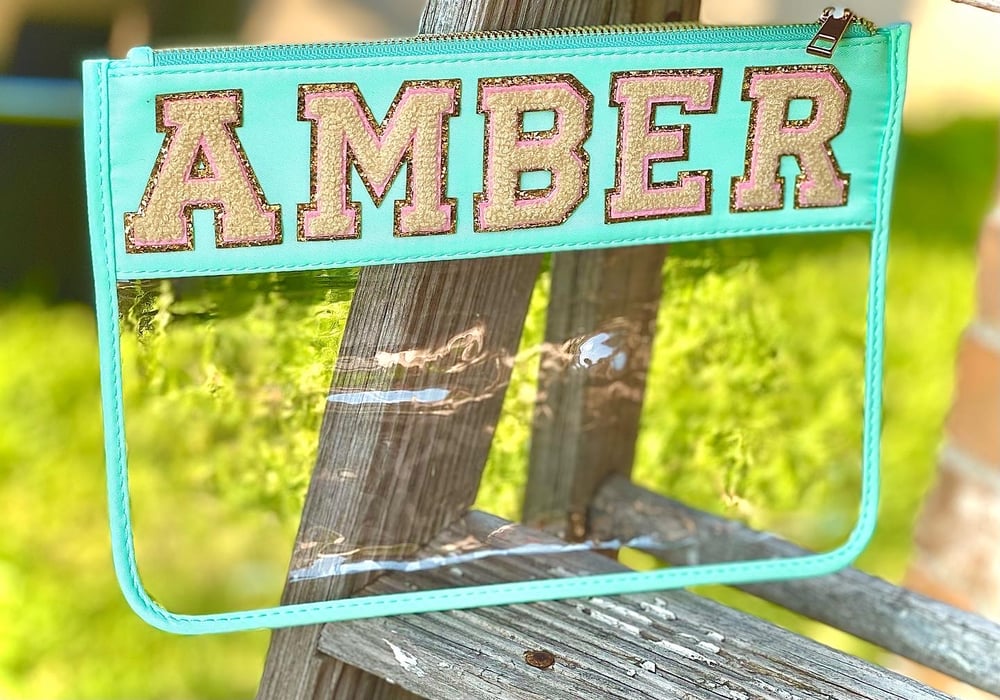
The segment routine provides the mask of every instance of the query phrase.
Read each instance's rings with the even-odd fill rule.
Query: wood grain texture
[[[842,630],[981,689],[1000,695],[1000,625],[851,568],[823,577],[741,586],[742,590]],[[672,565],[801,556],[810,552],[770,534],[759,532],[728,520],[697,511],[644,490],[623,479],[613,478],[598,492],[591,515],[598,537],[656,534],[663,542],[677,542],[680,546],[655,552]]]
[[[366,403],[329,403],[322,426],[319,453],[303,512],[291,568],[302,567],[316,553],[363,547],[387,547],[392,551],[415,548],[429,541],[442,527],[462,516],[474,499],[500,407],[539,263],[535,257],[368,268],[360,277],[339,354],[330,394],[370,396]],[[275,630],[259,692],[260,698],[370,697],[378,683],[357,672],[314,656],[319,626]],[[287,584],[282,603],[306,602],[348,596],[366,583],[368,578],[337,576]],[[378,392],[437,389],[447,396],[435,406],[377,401]]]
[[[1000,0],[953,0],[956,2],[969,5],[983,9],[990,10],[996,12],[1000,12]]]
[[[577,542],[587,537],[586,508],[599,485],[612,474],[628,476],[631,472],[662,287],[662,268],[667,246],[645,246],[636,248],[559,253],[552,256],[551,291],[531,442],[530,465],[522,512],[522,521]],[[655,22],[698,19],[701,0],[650,0],[619,5],[610,20],[622,21],[619,13],[627,9],[633,21]]]
[[[544,349],[540,364],[538,392],[531,442],[530,463],[523,510],[523,521],[575,542],[587,535],[586,508],[598,486],[611,474],[628,475],[631,471],[659,301],[662,294],[662,269],[667,246],[646,247],[555,254],[552,259],[551,288]]]
[[[946,697],[902,676],[851,657],[760,620],[681,590],[662,593],[557,601],[325,625],[319,644],[320,651],[392,680],[397,685],[422,697],[448,699],[659,698],[769,700],[776,698],[820,699],[865,698],[920,700]],[[620,571],[623,566],[595,552],[534,557],[498,557],[416,575],[386,575],[364,591],[375,594],[441,586]],[[459,529],[442,537],[464,538],[472,530],[485,540],[494,532],[508,546],[556,539],[484,514],[472,513]],[[553,661],[544,669],[526,663],[527,652],[536,652],[532,658]]]
[[[419,546],[465,511],[474,498],[510,372],[509,358],[516,349],[539,259],[533,257],[366,268],[360,277],[331,391],[372,391],[444,388],[464,402],[451,413],[433,415],[386,405],[331,405],[322,426],[319,455],[308,493],[291,568],[295,568],[339,540],[347,546]],[[258,698],[345,697],[408,697],[367,675],[315,655],[318,626],[274,631],[259,691]],[[604,23],[632,12],[639,0],[548,0],[528,3],[517,0],[430,0],[422,20],[420,33]],[[338,578],[288,584],[282,603],[303,602],[349,596],[368,581],[366,577]],[[378,366],[374,359],[414,350],[429,357],[452,352],[448,346],[472,342],[467,351],[484,358],[459,372],[443,372],[439,363],[431,360],[406,366]]]

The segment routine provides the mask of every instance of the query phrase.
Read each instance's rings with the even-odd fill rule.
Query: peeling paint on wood
[[[605,698],[719,700],[830,699],[928,700],[946,697],[899,675],[851,657],[760,620],[681,590],[666,593],[617,596],[403,616],[386,620],[363,620],[325,625],[318,650],[377,675],[390,675],[405,689],[423,697],[461,700]],[[559,566],[569,574],[615,572],[624,568],[612,560],[593,552],[540,558],[507,557],[479,560],[464,567],[463,580],[481,584],[545,574]],[[372,583],[365,592],[376,594],[404,590],[408,582],[430,587],[448,580],[444,571],[412,575],[392,574]],[[399,674],[397,660],[382,640],[388,639],[414,657],[426,675]],[[497,518],[473,512],[455,536],[496,527]],[[555,663],[543,670],[523,662],[525,650],[543,650],[551,654]],[[507,529],[507,546],[546,537],[537,531],[519,527]]]
[[[651,603],[645,602],[641,604],[641,609],[659,617],[664,620],[675,620],[676,616],[672,611],[666,608],[666,604],[661,599],[657,598]]]
[[[387,639],[381,640],[391,649],[395,660],[404,671],[412,674],[418,677],[423,677],[426,675],[420,667],[416,658],[399,647]]]
[[[849,569],[824,577],[740,586],[743,590],[854,635],[988,692],[1000,695],[1000,625],[853,569]],[[674,523],[685,521],[685,546],[657,552],[671,564],[802,556],[807,551],[772,535],[755,531],[737,523],[694,510],[647,491],[621,478],[612,478],[601,488],[592,507],[592,521],[609,530],[596,530],[592,535],[599,537],[636,531],[668,538],[678,535]],[[726,638],[718,631],[720,640],[711,639],[715,645]]]

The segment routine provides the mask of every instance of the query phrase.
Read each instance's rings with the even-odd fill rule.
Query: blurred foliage
[[[182,639],[154,631],[129,611],[115,587],[107,533],[95,330],[91,311],[80,306],[47,308],[27,299],[0,305],[0,412],[0,503],[5,504],[0,547],[0,698],[219,698],[250,695],[268,637],[264,633]]]
[[[690,504],[781,533],[815,547],[836,545],[853,525],[858,497],[860,446],[868,234],[812,238],[789,236],[764,239],[672,245],[663,271],[664,288],[633,473],[634,480],[655,491],[673,495]],[[547,297],[547,275],[543,275],[536,292],[501,422],[490,456],[478,507],[517,519],[530,437],[538,347]],[[837,313],[817,312],[815,298],[808,293],[818,281],[832,279],[823,308],[837,308]]]
[[[153,593],[175,608],[199,611],[272,602],[277,595],[315,447],[314,440],[354,278],[340,271],[316,285],[303,276],[256,276],[136,285],[122,290],[126,397],[132,419],[129,424],[140,565]],[[747,240],[707,246],[674,246],[667,266],[651,386],[636,464],[636,478],[725,513],[815,539],[815,546],[832,545],[853,519],[859,435],[863,300],[868,251],[865,236]],[[127,609],[113,579],[107,535],[95,332],[90,310],[20,297],[0,300],[0,502],[6,504],[0,558],[0,698],[227,698],[253,695],[267,643],[266,632],[194,638],[167,635],[149,628]],[[961,122],[937,132],[904,136],[890,257],[882,521],[861,566],[898,580],[908,555],[911,523],[932,477],[940,427],[951,396],[955,342],[972,313],[975,239],[993,181],[996,123]],[[534,296],[520,355],[484,481],[480,505],[509,516],[518,511],[538,344],[542,339],[547,278],[543,275]],[[711,593],[832,641],[835,635],[735,592]],[[193,424],[184,417],[225,406],[218,422]],[[762,500],[781,506],[785,520],[754,508]],[[800,534],[794,530],[807,514],[823,516]]]
[[[636,481],[699,507],[773,531],[818,549],[837,544],[854,524],[858,496],[863,380],[865,293],[867,281],[868,234],[821,238],[787,237],[723,243],[707,257],[695,246],[674,246],[665,269],[665,301],[662,305],[636,466]],[[825,286],[822,304],[810,293],[818,283]]]
[[[132,283],[119,289],[123,334],[123,380],[138,565],[149,591],[169,608],[178,612],[207,613],[277,604],[316,450],[325,397],[356,278],[354,270],[311,273],[271,274]]]

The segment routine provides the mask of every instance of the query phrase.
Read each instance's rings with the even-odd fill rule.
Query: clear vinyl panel
[[[390,286],[407,268],[380,268],[127,282],[119,284],[126,429],[135,542],[140,575],[153,598],[176,613],[213,613],[328,598],[592,573],[761,558],[761,549],[740,545],[733,524],[776,535],[812,551],[827,551],[843,543],[856,522],[860,494],[865,310],[869,255],[868,234],[755,238],[528,258],[431,264],[419,284]],[[521,270],[529,288],[486,299],[466,298],[441,281],[468,265]]]

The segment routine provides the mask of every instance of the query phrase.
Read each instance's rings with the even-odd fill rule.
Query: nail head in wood
[[[524,652],[523,656],[526,663],[533,667],[541,669],[546,669],[551,667],[555,664],[556,658],[551,652],[544,650],[529,650]]]

